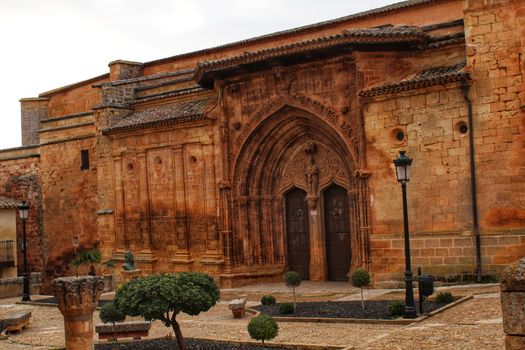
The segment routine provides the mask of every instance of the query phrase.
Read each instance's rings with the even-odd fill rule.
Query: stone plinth
[[[506,334],[505,340],[506,348],[508,350],[521,349],[525,348],[525,257],[506,268],[503,272],[500,279],[502,312],[503,318],[503,329]]]
[[[122,282],[127,282],[137,278],[141,276],[142,274],[142,270],[140,269],[135,269],[133,270],[123,270],[121,271],[122,275]]]
[[[79,277],[64,277],[53,280],[53,292],[58,304],[58,307],[64,318],[66,350],[89,350],[93,349],[93,338],[94,334],[93,323],[93,313],[98,303],[99,298],[104,289],[104,282],[102,276],[83,276]]]
[[[234,318],[240,318],[244,316],[246,303],[246,299],[235,299],[228,303],[228,308],[232,311]]]

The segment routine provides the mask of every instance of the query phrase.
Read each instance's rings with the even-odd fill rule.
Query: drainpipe
[[[466,80],[462,79],[460,82],[461,91],[467,104],[468,112],[469,143],[470,166],[471,190],[471,195],[473,218],[473,230],[475,238],[476,250],[476,270],[477,282],[480,283],[482,279],[481,262],[481,245],[479,228],[479,224],[477,202],[476,177],[475,167],[474,150],[473,118],[472,100],[469,97],[470,86]]]

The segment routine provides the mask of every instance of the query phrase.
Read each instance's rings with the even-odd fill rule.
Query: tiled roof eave
[[[470,75],[465,72],[459,72],[457,73],[445,74],[438,77],[420,78],[403,81],[396,83],[389,83],[381,86],[359,91],[359,97],[371,97],[395,93],[428,87],[439,85],[444,85],[450,83],[458,82],[462,80],[470,80]]]
[[[109,135],[151,128],[191,122],[208,119],[205,114],[197,114],[193,115],[189,115],[182,117],[176,117],[162,120],[158,120],[145,122],[122,126],[110,127],[102,130],[102,135]]]
[[[307,51],[313,51],[343,45],[364,45],[395,44],[404,43],[422,45],[426,44],[428,40],[428,35],[422,32],[417,34],[411,33],[395,33],[392,35],[356,35],[345,33],[285,45],[253,52],[246,53],[242,55],[211,61],[205,61],[199,62],[195,75],[195,81],[201,81],[205,74],[235,67],[239,65],[252,63],[281,56],[291,55]]]
[[[4,197],[0,197],[0,209],[14,209],[18,208],[20,204],[17,200],[10,198]]]

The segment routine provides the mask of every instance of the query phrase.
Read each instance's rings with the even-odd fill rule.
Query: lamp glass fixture
[[[410,179],[410,172],[412,161],[413,160],[406,155],[406,151],[399,151],[399,157],[393,160],[396,170],[396,174],[398,182],[408,182]]]

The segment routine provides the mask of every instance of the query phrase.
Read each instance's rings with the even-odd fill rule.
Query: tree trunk
[[[175,318],[176,317],[175,313],[174,316],[172,318],[172,327],[174,331],[176,338],[179,350],[186,350],[183,337],[181,332],[180,327],[178,323]]]
[[[296,287],[292,286],[293,293],[294,303],[294,312],[296,312],[296,299],[295,288]]]
[[[364,311],[365,307],[363,293],[363,288],[359,288],[361,289],[361,300],[362,308]]]
[[[117,349],[117,344],[118,342],[117,337],[117,325],[116,327],[115,322],[113,322],[113,349]]]
[[[90,264],[89,275],[92,276],[96,276],[96,272],[95,267],[93,264]]]

